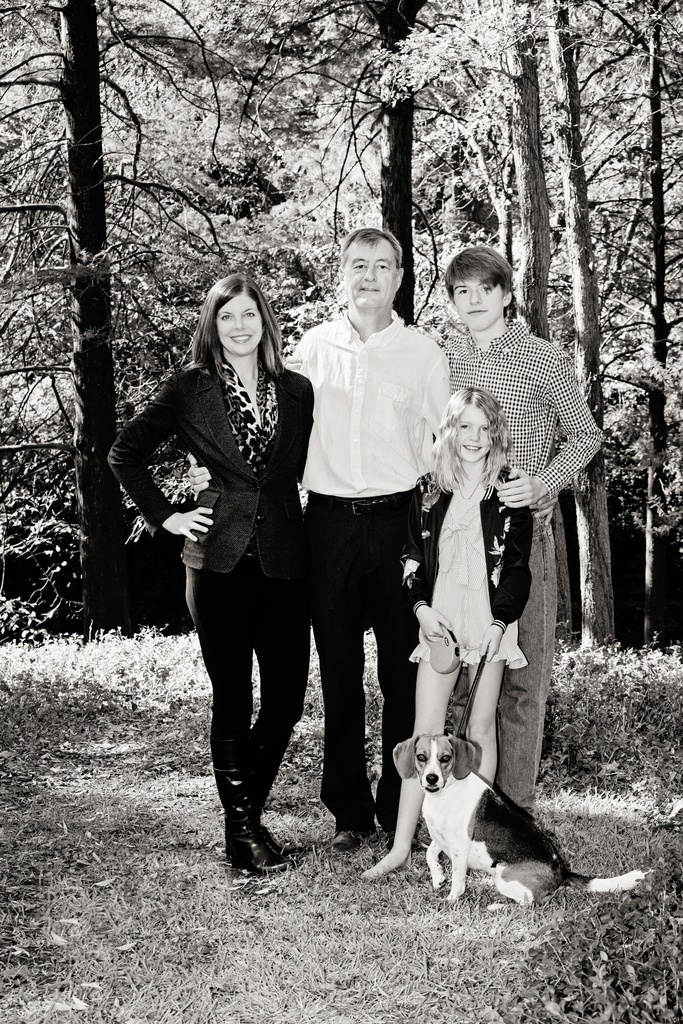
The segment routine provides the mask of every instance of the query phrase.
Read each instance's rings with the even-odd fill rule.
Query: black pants
[[[231,573],[219,573],[187,567],[186,599],[199,639],[204,662],[213,688],[212,740],[222,741],[249,737],[276,760],[276,772],[295,724],[301,719],[308,676],[310,645],[310,624],[308,582],[304,579],[288,580],[269,578],[263,573],[257,556],[244,556]],[[252,665],[255,652],[260,672],[260,707],[253,727]]]
[[[306,513],[314,636],[319,655],[325,710],[324,759],[321,798],[335,818],[336,829],[371,830],[376,818],[384,830],[395,830],[401,781],[393,764],[393,746],[411,735],[414,724],[416,665],[408,660],[417,640],[417,624],[401,592],[402,568],[400,558],[405,543],[407,527],[407,506],[355,516],[348,511],[309,502]],[[374,629],[378,651],[377,674],[384,700],[382,718],[382,774],[377,788],[376,807],[368,777],[365,752],[364,631],[369,625]]]

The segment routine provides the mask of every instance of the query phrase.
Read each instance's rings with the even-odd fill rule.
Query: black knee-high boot
[[[260,809],[253,799],[251,775],[252,756],[248,738],[222,741],[211,738],[211,748],[215,777],[220,799],[225,811],[226,854],[234,867],[260,874],[284,869],[289,864],[268,841],[260,823]]]
[[[279,745],[262,746],[254,737],[252,732],[250,740],[251,753],[253,758],[252,779],[252,792],[255,805],[262,811],[278,772],[288,741]],[[305,853],[309,848],[303,845],[288,843],[281,843],[273,836],[265,825],[261,822],[261,827],[264,833],[269,847],[282,857],[294,857]]]

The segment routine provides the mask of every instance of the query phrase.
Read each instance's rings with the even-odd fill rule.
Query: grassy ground
[[[63,640],[35,649],[12,644],[0,648],[0,876],[1,1024],[75,1019],[122,1024],[295,1024],[388,1024],[581,1020],[664,1021],[682,1019],[680,932],[683,915],[680,816],[668,818],[680,791],[683,666],[678,655],[561,651],[550,715],[550,748],[543,769],[539,815],[554,830],[576,871],[610,874],[649,864],[654,870],[639,893],[605,897],[563,891],[543,906],[527,909],[502,901],[486,876],[470,877],[467,893],[455,908],[432,891],[422,854],[409,872],[374,884],[362,883],[359,873],[384,851],[380,838],[348,858],[329,860],[320,849],[333,825],[318,797],[323,712],[315,671],[306,710],[266,813],[273,833],[318,845],[298,870],[264,880],[230,871],[224,858],[220,811],[208,760],[208,686],[194,637],[164,638],[150,634],[130,641],[112,637],[86,647]],[[368,670],[369,717],[377,722],[376,686]]]

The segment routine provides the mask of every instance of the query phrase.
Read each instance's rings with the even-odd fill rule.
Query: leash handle
[[[486,661],[486,655],[480,659],[474,679],[470,688],[466,702],[456,735],[459,738],[465,738],[465,733],[478,686]],[[461,674],[464,668],[464,661],[461,667]],[[457,687],[459,675],[455,685]]]

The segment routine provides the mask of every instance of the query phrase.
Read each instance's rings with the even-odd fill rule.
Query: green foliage
[[[5,900],[0,936],[5,984],[0,1001],[0,1017],[41,1019],[87,1006],[91,1018],[105,1024],[119,1016],[155,1020],[162,1002],[178,1020],[306,1020],[420,1024],[501,1021],[510,1024],[599,1021],[621,1024],[668,1024],[681,1018],[683,890],[681,816],[664,820],[639,761],[630,762],[632,797],[612,850],[613,828],[604,820],[627,804],[610,793],[608,778],[600,802],[577,794],[587,780],[566,774],[560,746],[546,756],[542,812],[553,811],[552,780],[558,782],[562,812],[556,826],[569,847],[580,815],[585,843],[579,859],[606,866],[650,855],[647,882],[624,896],[566,892],[535,908],[502,904],[487,878],[475,873],[456,908],[432,891],[422,855],[410,870],[370,887],[359,873],[384,852],[380,837],[355,857],[332,861],[317,848],[296,870],[273,879],[247,878],[226,869],[208,753],[209,688],[195,636],[167,638],[150,629],[131,640],[107,633],[88,645],[67,637],[38,646],[15,642],[0,646],[0,761],[4,814],[0,838],[0,876]],[[571,700],[598,718],[600,747],[620,721],[637,747],[644,714],[635,707],[621,715],[618,676],[643,677],[661,702],[675,699],[681,676],[680,654],[630,653],[611,647],[589,651],[562,649],[555,675],[566,715]],[[320,844],[332,827],[318,799],[323,703],[314,665],[306,706],[265,815],[273,832]],[[662,776],[661,804],[680,792],[680,775],[667,777],[675,708],[651,723],[652,769]],[[378,755],[379,707],[372,646],[368,645],[369,760]],[[610,701],[598,681],[605,677],[618,697]]]
[[[539,930],[529,950],[521,990],[505,997],[497,1008],[506,1024],[547,1024],[551,1021],[577,1023],[589,1020],[622,1024],[660,1024],[680,1022],[683,1004],[683,873],[681,867],[682,835],[674,848],[661,849],[646,882],[628,896],[607,898],[587,914],[584,908],[558,914],[552,922]]]
[[[517,33],[530,31],[539,66],[543,149],[551,209],[550,321],[553,338],[574,352],[570,273],[565,254],[561,173],[553,154],[554,84],[548,63],[545,21],[536,5],[493,3],[455,5],[429,0],[411,37],[394,53],[382,47],[368,4],[285,0],[281,3],[150,5],[115,0],[99,8],[108,241],[104,265],[112,274],[113,342],[121,420],[144,404],[162,376],[186,363],[199,304],[213,280],[240,266],[253,271],[273,298],[289,348],[312,323],[338,313],[336,263],[339,237],[360,224],[381,221],[379,97],[415,95],[413,182],[417,307],[421,327],[444,337],[453,330],[438,275],[455,248],[478,241],[499,244],[509,230],[514,260],[519,257],[520,227],[510,137],[509,48]],[[671,334],[666,370],[652,356],[652,236],[650,183],[647,20],[633,0],[570,5],[582,99],[581,121],[597,271],[601,287],[607,469],[610,505],[619,539],[642,538],[646,471],[653,454],[648,421],[651,383],[665,387],[669,430],[663,527],[679,549],[683,494],[680,335],[683,186],[677,173],[683,142],[679,128],[683,75],[677,5],[666,5],[662,20],[664,153],[668,312]],[[0,369],[22,370],[0,380],[0,444],[71,443],[74,415],[70,377],[60,371],[23,372],[26,365],[66,366],[70,359],[69,248],[64,216],[66,175],[62,117],[56,83],[60,70],[58,23],[48,5],[36,3],[29,22],[16,4],[0,16],[12,59],[4,73],[0,112],[0,251]],[[53,538],[22,561],[21,587],[10,570],[3,593],[34,608],[39,626],[70,629],[71,605],[53,615],[55,589],[41,576]],[[2,460],[11,480],[3,492],[8,530],[4,548],[9,567],[28,530],[24,490],[12,483],[34,472],[33,454],[21,452]],[[32,486],[38,505],[71,504],[74,485],[62,462],[48,462]]]
[[[209,687],[195,634],[170,638],[151,628],[130,639],[114,633],[98,636],[88,645],[74,637],[52,638],[41,644],[9,643],[0,647],[0,747],[4,749],[17,743],[30,747],[46,743],[58,744],[88,730],[97,722],[131,722],[142,704],[156,712],[183,707],[187,710],[204,707]]]
[[[585,649],[575,649],[563,644],[558,650],[547,708],[546,725],[546,765],[544,778],[550,783],[621,791],[635,787],[647,788],[656,795],[663,788],[674,787],[683,774],[683,656],[679,647],[668,653],[653,649],[638,652],[615,645]]]

